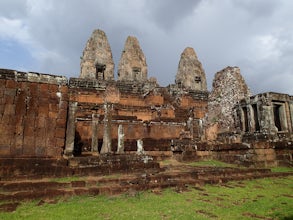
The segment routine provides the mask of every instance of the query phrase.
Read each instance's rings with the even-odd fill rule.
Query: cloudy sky
[[[189,46],[194,48],[205,70],[210,88],[215,73],[228,66],[239,66],[244,78],[254,94],[268,91],[272,91],[293,94],[293,0],[142,0],[0,0],[0,68],[5,68],[63,75],[70,77],[78,77],[80,69],[80,57],[87,40],[94,29],[101,29],[105,31],[110,43],[116,67],[117,67],[127,36],[132,35],[137,37],[146,56],[148,67],[148,75],[156,77],[161,86],[165,86],[174,82],[180,56],[185,47]]]

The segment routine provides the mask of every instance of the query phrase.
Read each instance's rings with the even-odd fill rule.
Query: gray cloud
[[[186,46],[190,46],[194,48],[207,74],[208,82],[210,87],[215,73],[228,66],[239,66],[244,77],[254,93],[269,91],[277,91],[293,94],[293,63],[293,38],[292,13],[293,3],[289,0],[255,0],[251,1],[229,0],[218,1],[214,0],[205,1],[197,0],[159,0],[106,0],[92,1],[66,0],[62,1],[52,0],[40,1],[30,0],[13,0],[0,2],[0,20],[5,21],[0,23],[0,57],[6,56],[0,62],[0,67],[13,66],[18,61],[23,68],[35,71],[60,74],[70,77],[79,75],[80,56],[88,38],[94,29],[100,28],[106,32],[111,46],[116,67],[117,67],[125,41],[128,35],[133,35],[137,37],[146,56],[149,69],[149,76],[156,76],[161,85],[166,85],[174,82],[180,55]],[[17,47],[26,52],[23,58],[19,55],[16,60],[2,49],[11,48],[17,51]],[[15,43],[14,47],[1,46],[6,42]]]
[[[148,0],[150,1],[146,1],[146,7],[148,10],[148,16],[160,27],[166,30],[172,28],[183,19],[192,13],[195,7],[198,6],[201,1],[202,0],[179,0],[181,1],[175,0]]]
[[[252,15],[254,17],[266,17],[270,16],[280,7],[282,3],[281,1],[269,0],[244,0],[246,1],[240,0],[232,0],[233,4],[235,4],[235,6],[240,8],[244,10],[248,13]]]

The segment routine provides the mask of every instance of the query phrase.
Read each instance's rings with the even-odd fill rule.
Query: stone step
[[[133,192],[158,188],[160,189],[168,187],[184,187],[188,185],[199,186],[206,184],[222,184],[234,180],[239,181],[251,179],[270,177],[276,177],[293,175],[293,173],[276,173],[268,172],[266,168],[265,170],[250,169],[245,170],[241,169],[227,169],[226,175],[222,175],[221,170],[223,174],[226,169],[220,169],[218,174],[213,172],[209,173],[209,171],[213,171],[215,169],[209,168],[205,170],[191,168],[190,171],[182,172],[176,171],[167,173],[163,172],[159,173],[138,173],[130,175],[122,175],[118,177],[113,176],[97,177],[93,177],[86,179],[64,182],[58,182],[50,180],[43,180],[21,181],[16,182],[10,181],[0,181],[0,201],[19,201],[37,199],[46,199],[61,196],[84,195],[94,195],[105,194],[110,195]]]

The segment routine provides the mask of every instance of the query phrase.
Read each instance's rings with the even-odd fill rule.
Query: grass
[[[37,206],[38,201],[24,203],[18,207],[16,211],[12,213],[0,213],[0,219],[71,219],[259,219],[263,218],[280,219],[293,219],[293,176],[281,178],[271,178],[237,182],[230,182],[224,185],[207,185],[200,188],[189,187],[187,192],[177,193],[172,189],[165,190],[159,195],[149,191],[140,193],[140,195],[132,197],[124,195],[114,197],[106,196],[99,196],[93,197],[87,196],[73,197],[61,200],[55,204],[50,204],[46,203],[41,206]]]
[[[58,182],[62,183],[67,182],[78,181],[82,179],[81,177],[75,176],[69,176],[71,177],[67,177],[53,178],[49,180],[53,182]]]
[[[270,169],[272,170],[270,171],[275,172],[293,172],[293,167],[275,167]]]
[[[201,166],[216,167],[235,167],[238,165],[232,164],[231,164],[215,160],[203,160],[205,161],[201,161],[193,162],[189,163],[189,165],[194,166]]]

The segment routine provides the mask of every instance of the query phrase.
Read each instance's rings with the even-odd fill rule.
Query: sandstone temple
[[[238,67],[227,67],[215,74],[212,91],[208,92],[205,71],[193,48],[188,47],[183,51],[179,60],[177,73],[174,77],[174,83],[162,88],[154,77],[148,78],[147,60],[136,37],[128,36],[118,66],[117,78],[114,73],[114,63],[110,45],[104,32],[96,29],[87,42],[81,58],[80,68],[80,77],[67,79],[66,77],[32,72],[23,72],[15,70],[0,69],[0,173],[3,178],[28,172],[42,173],[51,172],[49,167],[55,166],[59,167],[58,172],[72,172],[71,167],[91,167],[91,173],[96,165],[102,173],[111,169],[129,169],[138,166],[154,166],[155,162],[167,158],[182,160],[214,159],[246,166],[269,167],[281,164],[292,166],[293,140],[293,95],[270,92],[252,95]],[[141,164],[136,163],[143,160]]]

